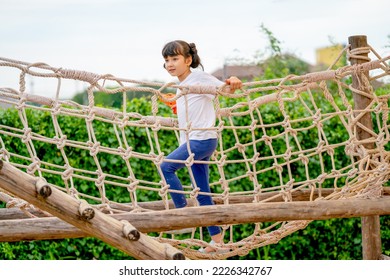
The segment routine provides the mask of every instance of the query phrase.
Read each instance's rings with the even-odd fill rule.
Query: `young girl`
[[[204,128],[213,128],[215,125],[215,112],[213,104],[214,95],[210,94],[192,94],[190,93],[177,99],[176,103],[177,115],[180,131],[180,146],[166,157],[168,159],[185,161],[189,156],[189,152],[187,146],[187,139],[189,139],[190,152],[194,154],[194,160],[201,161],[208,161],[215,150],[217,146],[217,133],[214,129],[204,130]],[[203,68],[194,43],[189,43],[179,40],[167,43],[161,52],[165,60],[164,67],[171,75],[177,77],[179,81],[179,85],[195,85],[214,86],[218,87],[224,84],[213,76],[202,71],[191,71],[199,66]],[[183,191],[182,185],[175,173],[177,170],[185,167],[185,163],[176,163],[163,161],[161,168],[166,181],[172,190]],[[195,181],[201,192],[210,193],[209,178],[209,168],[207,164],[193,164],[191,168]],[[221,243],[222,239],[221,229],[217,226],[208,226],[208,230],[212,240],[210,244]],[[181,208],[186,206],[187,202],[184,194],[171,192],[171,196],[176,208]],[[231,93],[242,87],[242,82],[236,77],[231,77],[224,82],[230,86]],[[211,197],[207,195],[198,195],[197,199],[201,206],[209,205],[213,205],[213,201]],[[214,250],[210,247],[206,247],[202,252],[210,252]],[[184,131],[191,122],[191,129],[189,133]],[[176,94],[180,93],[179,88]]]

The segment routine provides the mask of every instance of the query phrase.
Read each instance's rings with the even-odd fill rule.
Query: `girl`
[[[212,129],[204,130],[199,128],[213,128],[215,124],[215,112],[213,104],[214,95],[208,94],[192,94],[190,93],[177,99],[176,103],[177,115],[180,131],[180,146],[166,157],[168,159],[185,161],[189,156],[189,152],[187,148],[187,139],[189,139],[190,152],[194,154],[194,160],[201,161],[208,161],[215,150],[217,146],[217,132]],[[203,68],[194,43],[189,44],[185,41],[178,40],[167,43],[162,50],[162,55],[165,59],[164,68],[168,71],[170,75],[177,77],[179,81],[179,85],[195,85],[214,86],[218,87],[224,84],[213,76],[202,71],[191,71],[199,66]],[[182,185],[175,173],[177,170],[185,167],[184,163],[165,162],[161,166],[162,172],[167,182],[172,190],[183,191]],[[201,192],[210,193],[209,178],[209,168],[207,164],[193,164],[191,168],[195,181]],[[212,240],[210,245],[221,243],[222,239],[221,229],[217,226],[211,226],[207,228]],[[176,208],[181,208],[186,206],[187,202],[184,194],[172,192],[171,196]],[[224,82],[230,86],[231,93],[242,87],[242,82],[236,77],[231,77]],[[211,197],[207,195],[198,195],[197,199],[201,206],[209,205],[213,205],[213,201]],[[204,252],[211,252],[214,250],[210,246],[202,250]],[[190,121],[191,129],[189,133],[184,131]],[[180,94],[180,89],[178,89],[176,94]]]

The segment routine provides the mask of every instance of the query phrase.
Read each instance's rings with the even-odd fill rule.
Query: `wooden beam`
[[[291,192],[292,201],[309,201],[312,194],[314,199],[319,197],[320,192],[323,198],[335,192],[340,191],[340,189],[317,189],[312,192],[311,190],[295,190]],[[31,218],[23,211],[22,211],[15,207],[16,208],[0,208],[0,220]],[[137,206],[143,209],[155,211],[165,210],[165,202],[161,201],[152,201],[148,202],[138,202]],[[268,192],[257,195],[260,201],[275,202],[283,202],[282,194],[276,191],[274,192]],[[243,196],[232,196],[229,200],[229,204],[249,203],[253,202],[253,196],[249,195]],[[112,209],[129,212],[134,209],[131,203],[124,203],[119,205],[115,204],[109,205]],[[34,216],[39,217],[46,217],[51,215],[38,209],[24,209]],[[217,197],[212,199],[216,205],[224,204],[224,201],[220,198]],[[194,199],[188,199],[188,206],[195,206],[195,203]],[[169,209],[173,209],[175,208],[172,200],[168,200]],[[384,195],[389,194],[390,196],[390,187],[389,189],[384,191]],[[6,202],[12,199],[10,196]]]
[[[374,216],[370,217],[362,217],[362,235],[363,259],[368,260],[378,260],[381,254],[381,241],[379,216]],[[350,60],[352,65],[358,65],[369,61],[368,56],[368,52],[364,52],[364,48],[368,48],[367,37],[359,35],[349,37],[348,39],[350,46],[351,54],[355,50],[359,50],[359,56],[354,57],[352,56]],[[357,139],[362,140],[368,139],[372,137],[370,133],[363,128],[373,132],[373,124],[370,112],[366,112],[357,122],[362,126],[356,125],[355,128]],[[356,71],[352,76],[352,87],[364,93],[370,94],[369,74],[368,71]],[[373,99],[356,92],[353,93],[355,117],[361,113],[361,110],[370,109],[369,106],[372,100]],[[374,143],[370,142],[363,145],[366,149],[370,150],[374,149]],[[363,82],[367,80],[367,84]]]
[[[153,232],[161,232],[174,229],[215,225],[240,224],[261,222],[303,220],[322,220],[336,218],[348,218],[375,215],[390,215],[390,197],[383,197],[378,199],[362,199],[322,200],[310,202],[295,202],[247,203],[232,205],[220,205],[197,207],[137,213],[114,214],[110,217],[120,220],[127,220],[142,233]],[[55,217],[41,218],[0,221],[0,241],[12,241],[68,238],[88,236],[89,235]]]
[[[22,219],[6,220],[0,221],[1,226],[0,231],[0,242],[30,241],[35,240],[49,240],[69,238],[73,238],[90,237],[91,235],[70,224],[67,223],[56,217],[48,217],[44,218],[34,218]]]
[[[134,257],[138,259],[184,259],[182,252],[167,244],[160,243],[148,236],[144,234],[135,235],[134,228],[130,223],[121,221],[102,213],[96,209],[93,210],[94,215],[88,215],[83,217],[80,210],[85,210],[85,205],[81,205],[81,201],[74,198],[55,188],[51,187],[44,182],[42,178],[36,178],[21,171],[9,163],[0,160],[0,187],[13,194],[47,212],[58,217],[62,220],[77,227],[87,234],[94,236]]]
[[[0,220],[6,220],[21,219],[32,218],[23,211],[15,207],[13,208],[0,208]],[[138,202],[137,205],[146,210],[158,211],[165,210],[165,204],[161,201],[153,201],[149,202]],[[272,202],[283,202],[282,195],[278,192],[266,192],[258,195],[260,201],[267,200],[267,203]],[[292,199],[294,202],[303,201],[310,201],[311,190],[298,190],[292,192]],[[253,200],[253,196],[234,196],[229,200],[229,204],[251,203]],[[320,192],[323,198],[331,194],[341,190],[339,189],[316,189],[313,193],[313,199],[318,198]],[[38,209],[25,209],[34,216],[39,217],[50,217],[51,215]],[[130,212],[133,208],[131,204],[123,204],[121,205],[112,205],[113,209],[126,211]],[[382,196],[390,196],[390,187],[385,187],[384,186]],[[215,205],[223,205],[223,200],[218,198],[213,198]],[[188,206],[195,206],[193,200],[189,199],[188,202]],[[173,202],[169,200],[170,209],[174,209]]]

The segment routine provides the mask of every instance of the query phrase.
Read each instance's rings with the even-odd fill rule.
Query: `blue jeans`
[[[217,146],[217,139],[208,139],[206,140],[190,140],[190,148],[192,153],[194,153],[194,160],[203,161],[208,161],[215,150]],[[161,165],[162,172],[165,178],[166,182],[170,185],[170,189],[175,190],[182,191],[183,189],[182,185],[176,174],[176,171],[185,167],[185,163],[163,162]],[[210,193],[209,176],[209,168],[208,164],[193,164],[191,167],[196,184],[200,189],[201,192]],[[166,157],[168,159],[181,160],[185,161],[189,156],[186,142],[180,146]],[[180,193],[171,193],[171,196],[176,208],[182,208],[187,205],[187,201],[185,195]],[[197,198],[200,206],[212,205],[214,204],[211,196],[205,195],[198,195]],[[221,232],[221,229],[217,226],[209,226],[207,228],[211,236],[215,235]]]

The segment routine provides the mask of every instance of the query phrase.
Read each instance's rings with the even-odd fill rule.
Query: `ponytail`
[[[198,53],[196,46],[194,43],[189,43],[191,44],[188,44],[190,48],[189,53],[192,57],[192,62],[191,66],[192,68],[196,68],[200,65],[202,69],[204,69],[199,56]]]

